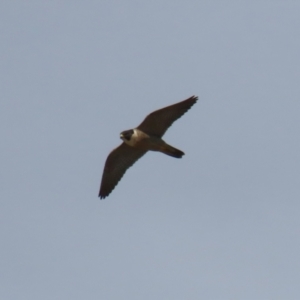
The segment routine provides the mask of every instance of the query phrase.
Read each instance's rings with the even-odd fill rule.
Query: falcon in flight
[[[103,199],[111,193],[126,171],[131,166],[148,151],[158,151],[170,156],[177,158],[181,158],[185,153],[180,150],[175,148],[165,142],[162,138],[164,134],[174,121],[178,119],[194,105],[199,98],[193,95],[192,97],[180,102],[155,111],[149,114],[138,127],[120,133],[120,137],[123,141],[123,143],[112,151],[108,156],[105,163],[99,194],[100,199]]]

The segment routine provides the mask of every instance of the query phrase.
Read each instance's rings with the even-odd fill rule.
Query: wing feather
[[[143,131],[148,134],[157,136],[158,137],[162,137],[167,130],[172,124],[176,120],[179,118],[193,106],[196,102],[198,100],[198,96],[193,96],[181,102],[163,108],[155,111],[149,114],[137,128]]]
[[[131,147],[126,145],[123,141],[123,143],[112,151],[108,156],[104,167],[100,189],[99,194],[99,198],[103,199],[109,195],[118,183],[125,173],[129,167],[131,167],[138,159],[144,155],[147,151],[142,150]]]

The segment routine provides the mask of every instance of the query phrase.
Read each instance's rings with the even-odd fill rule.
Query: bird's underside
[[[193,95],[192,97],[180,102],[155,111],[149,114],[137,128],[129,130],[123,131],[120,136],[123,141],[123,143],[112,151],[108,156],[105,163],[99,194],[99,198],[103,199],[110,194],[127,170],[131,166],[148,151],[158,151],[173,157],[180,158],[185,154],[182,151],[169,145],[161,139],[164,134],[174,121],[178,119],[194,105],[199,98]]]

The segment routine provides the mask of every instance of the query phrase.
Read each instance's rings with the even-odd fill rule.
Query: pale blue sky
[[[150,299],[202,299],[221,300],[300,299],[300,129],[300,1],[123,1],[2,1],[0,5],[1,51],[0,85],[1,95],[0,124],[1,147],[0,232],[1,238],[0,299],[74,299]],[[199,96],[198,103],[169,129],[164,138],[187,154],[180,160],[150,152],[131,168],[110,196],[101,202],[97,196],[104,163],[109,152],[120,143],[119,133],[139,124],[151,111],[182,100],[194,94]]]

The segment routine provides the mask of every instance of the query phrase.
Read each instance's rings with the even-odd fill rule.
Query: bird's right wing
[[[123,176],[128,168],[132,166],[138,159],[144,155],[147,151],[137,149],[130,146],[123,142],[120,146],[114,149],[108,156],[104,167],[100,189],[99,194],[99,198],[103,199],[109,195]]]

